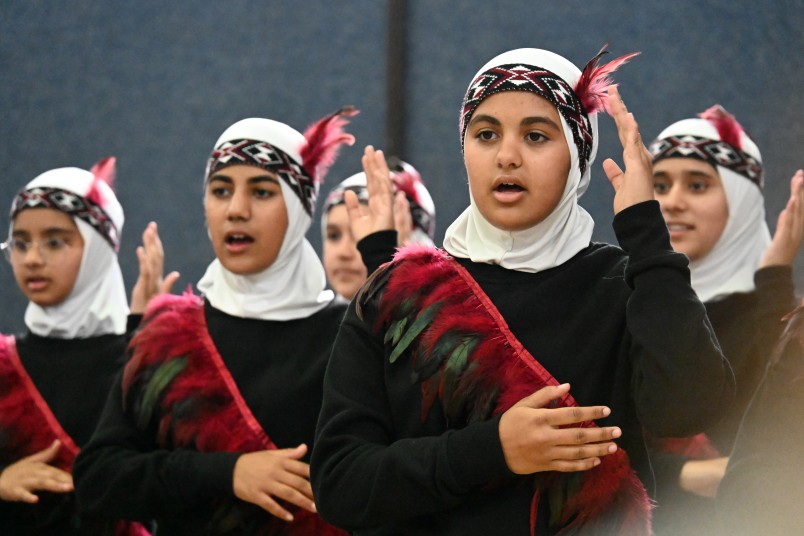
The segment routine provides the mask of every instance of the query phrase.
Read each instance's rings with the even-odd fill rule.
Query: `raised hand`
[[[361,161],[367,180],[367,188],[369,199],[367,206],[359,203],[355,192],[346,191],[344,195],[344,200],[350,220],[350,225],[355,242],[359,242],[363,238],[374,232],[394,229],[394,202],[393,187],[388,166],[382,150],[376,150],[370,145],[365,148]]]
[[[765,252],[759,266],[760,268],[770,266],[792,266],[804,235],[804,170],[798,170],[791,179],[790,186],[790,197],[785,207],[779,215],[775,232],[771,243]]]
[[[289,522],[293,520],[293,515],[276,500],[281,499],[311,512],[316,511],[309,479],[309,465],[299,460],[307,453],[307,446],[303,444],[291,449],[267,450],[240,455],[235,465],[233,479],[233,487],[235,495],[242,500],[255,504],[275,516]]]
[[[637,123],[632,113],[629,113],[615,86],[610,86],[609,91],[609,106],[617,127],[620,140],[623,147],[623,159],[625,170],[621,169],[615,161],[609,158],[603,162],[604,171],[615,190],[615,195],[613,205],[615,214],[631,206],[654,198],[652,170],[652,159],[641,138]]]
[[[616,452],[618,446],[611,440],[621,436],[621,430],[616,427],[599,428],[570,426],[606,417],[610,414],[610,409],[602,406],[583,407],[547,408],[549,404],[569,392],[569,384],[553,387],[546,387],[523,399],[504,413],[499,424],[499,433],[505,459],[510,470],[517,474],[530,474],[541,471],[553,471],[572,472],[589,470],[601,463],[600,457]]]
[[[144,312],[149,301],[158,294],[170,292],[174,283],[178,280],[180,273],[175,271],[163,278],[164,253],[156,222],[150,222],[144,231],[142,237],[142,246],[138,247],[136,251],[139,263],[139,276],[132,291],[130,309],[132,314],[140,314]]]
[[[49,464],[57,455],[61,446],[61,442],[56,440],[47,448],[27,457],[21,459],[5,468],[0,475],[0,500],[10,502],[21,502],[33,504],[37,503],[39,499],[35,492],[42,491],[57,493],[68,493],[73,491],[73,483],[71,474]]]

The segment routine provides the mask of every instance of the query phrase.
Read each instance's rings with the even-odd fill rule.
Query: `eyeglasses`
[[[37,242],[11,238],[0,244],[0,248],[8,262],[12,263],[21,261],[35,245],[39,254],[43,261],[47,262],[50,258],[54,258],[68,250],[71,246],[65,239],[55,237],[45,239],[43,242]]]

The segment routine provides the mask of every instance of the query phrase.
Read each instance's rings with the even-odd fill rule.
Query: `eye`
[[[255,188],[252,193],[253,196],[258,199],[268,199],[277,194],[273,191],[268,189],[260,188]]]
[[[216,198],[223,198],[227,197],[231,195],[231,189],[224,187],[217,186],[215,187],[210,187],[209,194]]]
[[[530,142],[538,143],[549,140],[546,136],[540,132],[533,131],[535,132],[530,132],[526,135],[526,139]]]
[[[692,192],[697,193],[702,193],[707,190],[709,186],[706,181],[694,181],[689,184],[689,188]]]
[[[493,131],[489,130],[481,130],[474,136],[478,139],[482,141],[491,141],[497,138],[497,134]]]
[[[341,231],[337,230],[328,230],[326,234],[326,240],[332,242],[336,242],[340,241],[343,235],[342,235]]]
[[[32,243],[28,241],[17,239],[12,239],[10,243],[11,248],[15,253],[24,254],[30,250]]]
[[[654,190],[655,194],[661,195],[669,193],[671,186],[667,181],[659,179],[654,179]]]
[[[69,246],[68,245],[67,241],[62,238],[54,237],[50,238],[47,238],[43,243],[44,248],[50,252],[57,252],[62,250]]]

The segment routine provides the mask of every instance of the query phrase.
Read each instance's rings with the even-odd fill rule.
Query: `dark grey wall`
[[[229,0],[219,3],[197,0],[163,2],[3,0],[0,4],[0,158],[4,171],[0,180],[0,210],[6,211],[15,192],[34,176],[50,168],[72,165],[87,168],[104,155],[118,156],[118,193],[127,215],[121,262],[129,286],[137,276],[134,249],[148,220],[159,221],[170,267],[182,271],[181,288],[197,281],[212,256],[204,231],[201,207],[201,178],[207,154],[223,128],[246,116],[268,116],[300,128],[345,103],[355,104],[362,110],[351,126],[358,145],[345,151],[329,176],[329,185],[358,170],[360,153],[364,144],[385,145],[385,106],[386,2],[378,0],[312,1]],[[762,148],[767,170],[766,195],[770,226],[785,203],[789,176],[802,164],[804,88],[804,1],[782,0],[760,4],[743,0],[682,0],[660,3],[513,0],[479,1],[410,0],[409,7],[407,154],[400,155],[420,168],[438,206],[438,237],[468,201],[457,136],[457,110],[469,79],[488,58],[509,48],[533,46],[551,49],[581,65],[608,40],[615,55],[639,49],[643,53],[617,75],[625,99],[648,140],[671,121],[691,116],[718,101],[738,117]],[[597,220],[596,239],[611,241],[611,189],[598,165],[605,156],[620,157],[612,121],[601,117],[601,143],[592,186],[582,202]],[[0,266],[0,331],[21,330],[25,301],[14,285],[9,265]],[[795,266],[799,289],[804,287],[804,258]],[[316,248],[321,243],[317,224],[309,235]],[[8,222],[3,220],[0,231],[4,237]]]

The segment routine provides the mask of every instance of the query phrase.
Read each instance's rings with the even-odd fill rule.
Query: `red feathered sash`
[[[156,442],[162,448],[189,448],[201,452],[252,452],[277,448],[258,422],[247,405],[209,335],[201,297],[186,292],[183,296],[165,295],[153,300],[129,346],[130,359],[124,371],[122,385],[126,410],[132,413],[139,427],[144,430],[156,430]],[[216,534],[235,526],[247,528],[247,533],[258,536],[279,535],[340,535],[345,533],[325,523],[315,514],[287,505],[295,518],[290,524],[255,508],[243,508],[247,503],[236,501],[222,501],[213,517],[215,526],[208,526],[205,534]]]
[[[19,358],[14,337],[0,335],[0,463],[7,464],[12,463],[46,449],[57,439],[62,443],[56,457],[49,464],[70,473],[79,448],[59,423],[55,416],[25,370]],[[151,534],[138,523],[117,521],[113,530],[115,536],[147,536]]]
[[[441,404],[450,427],[457,428],[501,414],[525,397],[546,386],[560,384],[523,346],[512,333],[496,307],[466,270],[444,251],[420,246],[411,246],[400,251],[392,263],[374,273],[358,299],[371,299],[375,292],[383,292],[375,328],[385,332],[385,341],[391,346],[390,361],[394,362],[402,356],[411,361],[422,391],[422,419],[437,401]],[[531,509],[531,532],[535,530],[538,503],[542,494],[548,495],[551,508],[550,524],[560,535],[579,534],[598,534],[632,536],[650,534],[650,503],[643,485],[630,466],[627,454],[620,448],[616,453],[603,457],[600,465],[589,471],[574,473],[541,473],[534,476],[537,483]],[[573,407],[578,405],[570,394],[558,400],[557,407]],[[595,427],[595,423],[587,422],[581,426]]]

